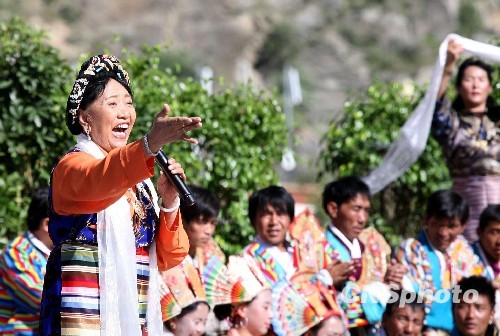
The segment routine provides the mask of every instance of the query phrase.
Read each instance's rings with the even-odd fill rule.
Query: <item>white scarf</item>
[[[97,232],[99,267],[100,305],[101,336],[141,336],[142,334],[139,322],[138,307],[136,256],[136,249],[129,203],[128,203],[125,195],[106,209],[97,213]],[[159,286],[156,250],[155,241],[149,246],[149,267],[150,273],[148,293],[147,318],[148,332],[150,336],[160,336],[163,330],[162,325],[159,296]],[[76,147],[98,159],[103,159],[105,156],[96,144],[81,133],[77,139]],[[152,193],[156,212],[160,212],[157,206],[157,197],[154,186],[148,178],[146,182]]]
[[[484,59],[496,62],[500,62],[500,47],[490,45],[465,38],[455,34],[450,34],[444,39],[439,48],[439,53],[433,70],[431,82],[423,100],[419,104],[405,123],[400,130],[397,138],[390,146],[381,164],[367,176],[363,179],[369,185],[371,193],[374,194],[385,188],[388,184],[397,179],[417,160],[425,148],[430,130],[437,95],[441,81],[444,68],[446,62],[448,42],[450,38],[454,39],[462,46],[464,50],[476,55]]]

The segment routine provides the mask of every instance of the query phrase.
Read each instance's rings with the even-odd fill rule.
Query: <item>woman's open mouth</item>
[[[114,137],[118,138],[119,139],[126,139],[127,135],[127,131],[129,127],[129,124],[123,123],[125,124],[121,124],[113,128],[112,132]]]

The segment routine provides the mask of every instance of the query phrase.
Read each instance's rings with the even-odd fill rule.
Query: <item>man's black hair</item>
[[[208,189],[203,187],[197,186],[188,186],[195,200],[195,204],[189,206],[182,198],[181,200],[180,209],[183,221],[184,224],[188,225],[194,220],[207,220],[213,218],[217,218],[219,213],[220,207],[220,203],[218,199],[214,193]]]
[[[496,291],[492,284],[490,280],[483,276],[477,276],[475,275],[470,277],[462,278],[456,285],[460,290],[459,298],[463,298],[465,293],[468,291],[475,291],[479,295],[486,296],[491,307],[494,310],[496,302],[496,297],[495,295]],[[453,301],[452,305],[454,311],[457,303]]]
[[[403,307],[407,305],[411,307],[413,311],[420,310],[424,312],[424,318],[425,316],[425,305],[422,297],[415,293],[405,290],[397,289],[399,290],[391,291],[391,298],[387,304],[385,310],[383,314],[384,318],[388,318],[392,316],[395,310],[399,307]],[[408,295],[416,297],[414,300],[409,301]]]
[[[433,193],[428,200],[426,213],[427,219],[432,217],[442,219],[459,219],[462,225],[466,223],[469,217],[469,208],[467,203],[463,197],[456,193],[450,190],[440,190]]]
[[[323,207],[326,213],[328,213],[327,206],[332,201],[336,203],[337,207],[341,208],[340,207],[343,203],[348,201],[354,198],[358,195],[362,195],[370,199],[370,191],[368,185],[360,178],[356,176],[347,176],[326,184],[323,191],[322,199]]]
[[[295,202],[291,194],[284,188],[280,186],[269,186],[269,187],[255,191],[249,198],[249,206],[248,213],[250,221],[255,228],[255,220],[257,212],[264,209],[268,205],[272,206],[279,213],[287,214],[292,222],[294,218],[295,206]]]
[[[483,210],[480,216],[479,225],[479,229],[480,231],[484,231],[488,226],[490,224],[494,222],[500,222],[500,204],[490,204]]]

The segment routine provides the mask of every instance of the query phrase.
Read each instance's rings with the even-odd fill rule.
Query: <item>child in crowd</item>
[[[184,226],[189,239],[190,247],[187,259],[190,262],[202,271],[204,265],[213,254],[225,261],[225,257],[220,248],[214,240],[213,237],[215,230],[220,209],[220,202],[214,193],[204,187],[194,186],[189,186],[193,197],[197,201],[191,206],[181,199],[180,209]]]
[[[214,307],[214,312],[220,320],[229,319],[231,327],[227,336],[260,336],[268,333],[273,315],[271,297],[270,283],[261,271],[253,259],[243,256],[230,256],[226,267],[219,258],[213,257],[209,260],[204,270],[203,279],[207,295],[208,302]]]
[[[48,231],[49,188],[41,188],[34,192],[28,209],[27,220],[27,230],[7,245],[0,254],[0,335],[35,335],[38,329],[40,309],[40,304],[47,261],[53,247]]]
[[[181,198],[180,209],[184,226],[189,240],[190,246],[188,255],[184,261],[191,263],[197,268],[200,274],[203,273],[203,268],[210,258],[214,255],[225,263],[225,256],[217,243],[213,237],[215,230],[220,209],[220,202],[216,195],[208,189],[203,187],[189,185],[193,198],[197,201],[192,205],[188,204]],[[208,315],[206,327],[206,336],[215,336],[227,329],[227,325],[218,322],[212,311]]]
[[[162,279],[160,288],[161,298],[162,318],[164,322],[165,329],[164,336],[200,336],[205,334],[207,317],[210,311],[210,307],[208,303],[203,285],[198,270],[191,263],[183,262],[183,263],[169,270],[162,273]]]

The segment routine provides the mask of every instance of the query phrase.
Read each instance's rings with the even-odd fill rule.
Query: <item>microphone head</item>
[[[181,196],[186,204],[189,206],[193,206],[195,204],[195,200],[193,196],[190,193],[188,194],[181,195]]]

